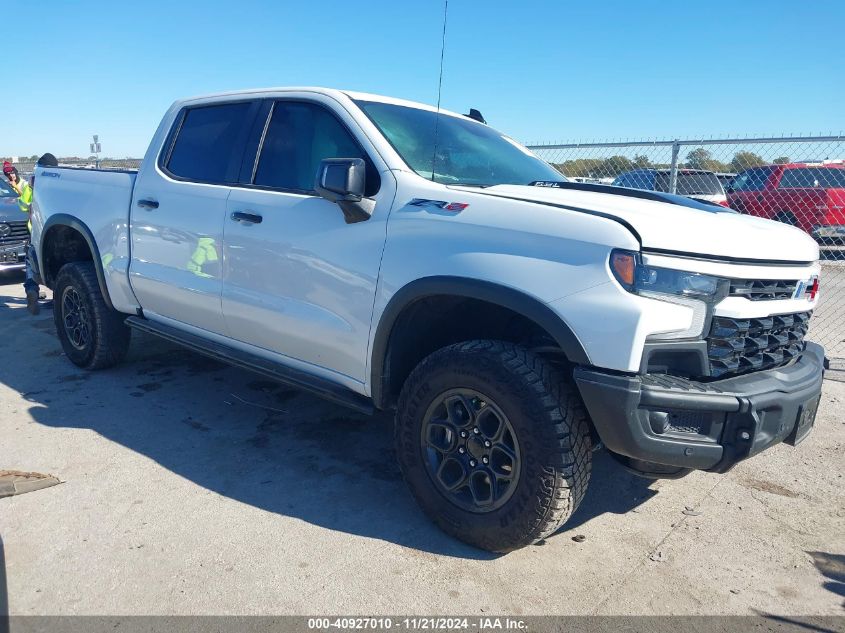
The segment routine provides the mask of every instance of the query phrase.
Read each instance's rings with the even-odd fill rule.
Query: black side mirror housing
[[[366,165],[364,160],[359,158],[330,158],[321,160],[316,177],[314,189],[322,197],[331,202],[338,204],[343,212],[347,223],[359,222],[367,219],[371,216],[374,206],[374,201],[364,197],[366,180]]]

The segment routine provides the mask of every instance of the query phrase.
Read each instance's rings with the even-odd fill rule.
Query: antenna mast
[[[432,169],[431,180],[434,181],[436,169],[437,145],[440,114],[441,95],[444,57],[445,51],[445,45],[448,9],[448,0],[445,0],[444,5],[443,23],[441,49],[440,68],[438,85],[437,110],[435,122],[434,139],[434,145],[432,161]]]

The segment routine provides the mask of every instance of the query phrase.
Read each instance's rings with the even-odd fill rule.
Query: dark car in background
[[[0,273],[10,270],[19,270],[24,268],[26,248],[29,240],[29,232],[27,228],[27,216],[20,211],[18,204],[18,195],[6,181],[0,179]]]
[[[717,204],[723,206],[728,206],[725,190],[720,180],[714,172],[705,170],[689,169],[677,169],[676,193],[691,198]],[[671,192],[671,170],[647,168],[634,170],[622,173],[612,182],[614,186],[664,192]]]

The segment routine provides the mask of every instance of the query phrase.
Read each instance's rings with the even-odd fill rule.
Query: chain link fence
[[[845,135],[820,136],[597,142],[534,145],[529,148],[572,180],[676,193],[728,206],[738,212],[783,222],[798,227],[817,240],[821,249],[822,277],[820,299],[812,321],[809,337],[823,344],[830,358],[845,362]]]

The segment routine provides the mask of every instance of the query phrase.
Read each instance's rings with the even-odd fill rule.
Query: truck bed
[[[32,238],[35,245],[42,245],[42,232],[50,226],[51,218],[63,214],[73,217],[88,227],[99,252],[109,293],[116,308],[132,312],[136,303],[128,283],[129,249],[128,236],[129,214],[137,170],[95,169],[68,167],[36,167],[32,219]]]

